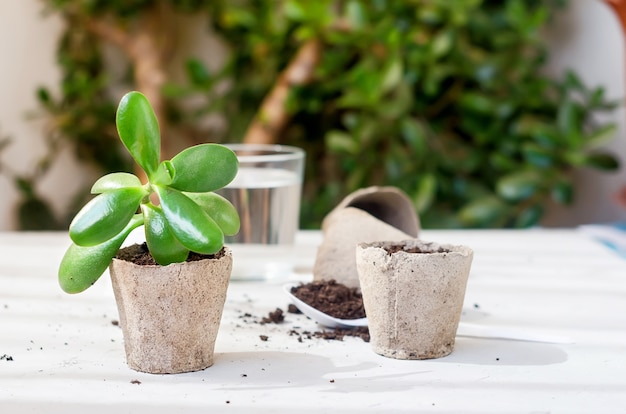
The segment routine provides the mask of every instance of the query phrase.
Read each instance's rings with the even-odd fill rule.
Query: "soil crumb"
[[[278,308],[274,311],[269,313],[267,317],[263,317],[261,320],[261,324],[275,323],[276,324],[282,323],[284,320],[284,314],[282,309]]]

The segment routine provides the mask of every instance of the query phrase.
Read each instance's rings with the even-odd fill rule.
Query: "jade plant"
[[[147,182],[143,183],[137,175],[121,172],[107,174],[96,181],[91,190],[96,196],[79,211],[69,226],[69,234],[72,242],[61,261],[58,275],[61,288],[68,293],[78,293],[90,287],[105,271],[130,233],[141,225],[145,227],[145,237],[148,250],[160,266],[185,261],[191,252],[207,255],[218,253],[223,247],[225,235],[234,235],[239,231],[240,221],[235,207],[227,200],[214,192],[232,181],[238,170],[238,157],[228,148],[218,144],[200,144],[187,148],[169,160],[160,161],[160,133],[158,121],[150,102],[143,94],[133,91],[121,98],[116,115],[117,131],[123,144],[145,175]]]

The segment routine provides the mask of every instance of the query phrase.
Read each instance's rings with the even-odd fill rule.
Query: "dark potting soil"
[[[385,247],[385,249],[389,255],[397,252],[404,251],[408,253],[420,253],[424,254],[441,253],[450,253],[450,250],[441,247],[437,248],[427,248],[423,249],[417,246],[408,248],[404,245],[399,244],[397,245],[393,245]]]
[[[150,253],[145,242],[141,244],[134,244],[124,248],[120,249],[115,257],[118,259],[128,261],[140,265],[158,265]],[[190,252],[187,261],[194,261],[206,259],[218,259],[224,256],[224,251],[223,247],[220,251],[212,255],[206,255],[193,252]]]
[[[290,292],[304,302],[314,308],[334,317],[342,319],[357,319],[365,317],[365,311],[361,294],[357,288],[350,288],[333,280],[327,280],[325,281],[316,281],[292,287]]]

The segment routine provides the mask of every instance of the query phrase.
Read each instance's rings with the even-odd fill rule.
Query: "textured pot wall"
[[[222,258],[172,264],[168,266],[139,266],[129,262],[115,259],[110,268],[111,279],[118,307],[128,365],[135,370],[152,373],[177,373],[201,370],[213,364],[214,347],[225,301],[232,265],[232,254],[227,249],[227,254]]]
[[[426,243],[415,239],[402,242],[405,247],[419,247],[423,250],[444,248],[450,252],[440,253],[410,253],[402,251],[390,255],[383,247],[398,244],[397,242],[362,243],[357,247],[356,260],[364,303],[369,325],[372,347],[375,352],[385,356],[400,359],[422,359],[442,357],[452,352],[462,309],[473,253],[468,247],[431,243]]]

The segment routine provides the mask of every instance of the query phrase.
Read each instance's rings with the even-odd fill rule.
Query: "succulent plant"
[[[231,182],[238,170],[238,159],[231,149],[218,144],[201,144],[187,148],[169,160],[160,161],[160,134],[159,125],[151,104],[142,93],[134,91],[126,94],[119,103],[116,116],[117,131],[122,142],[145,175],[147,182],[143,184],[137,175],[121,172],[107,174],[96,181],[91,190],[96,196],[79,211],[69,226],[69,235],[72,241],[59,266],[58,278],[62,289],[69,293],[78,293],[90,287],[105,271],[128,236],[136,228],[144,224],[146,243],[151,254],[160,266],[185,261],[191,251],[208,255],[217,253],[222,249],[225,235],[234,235],[239,231],[240,221],[235,207],[227,200],[214,192]]]

